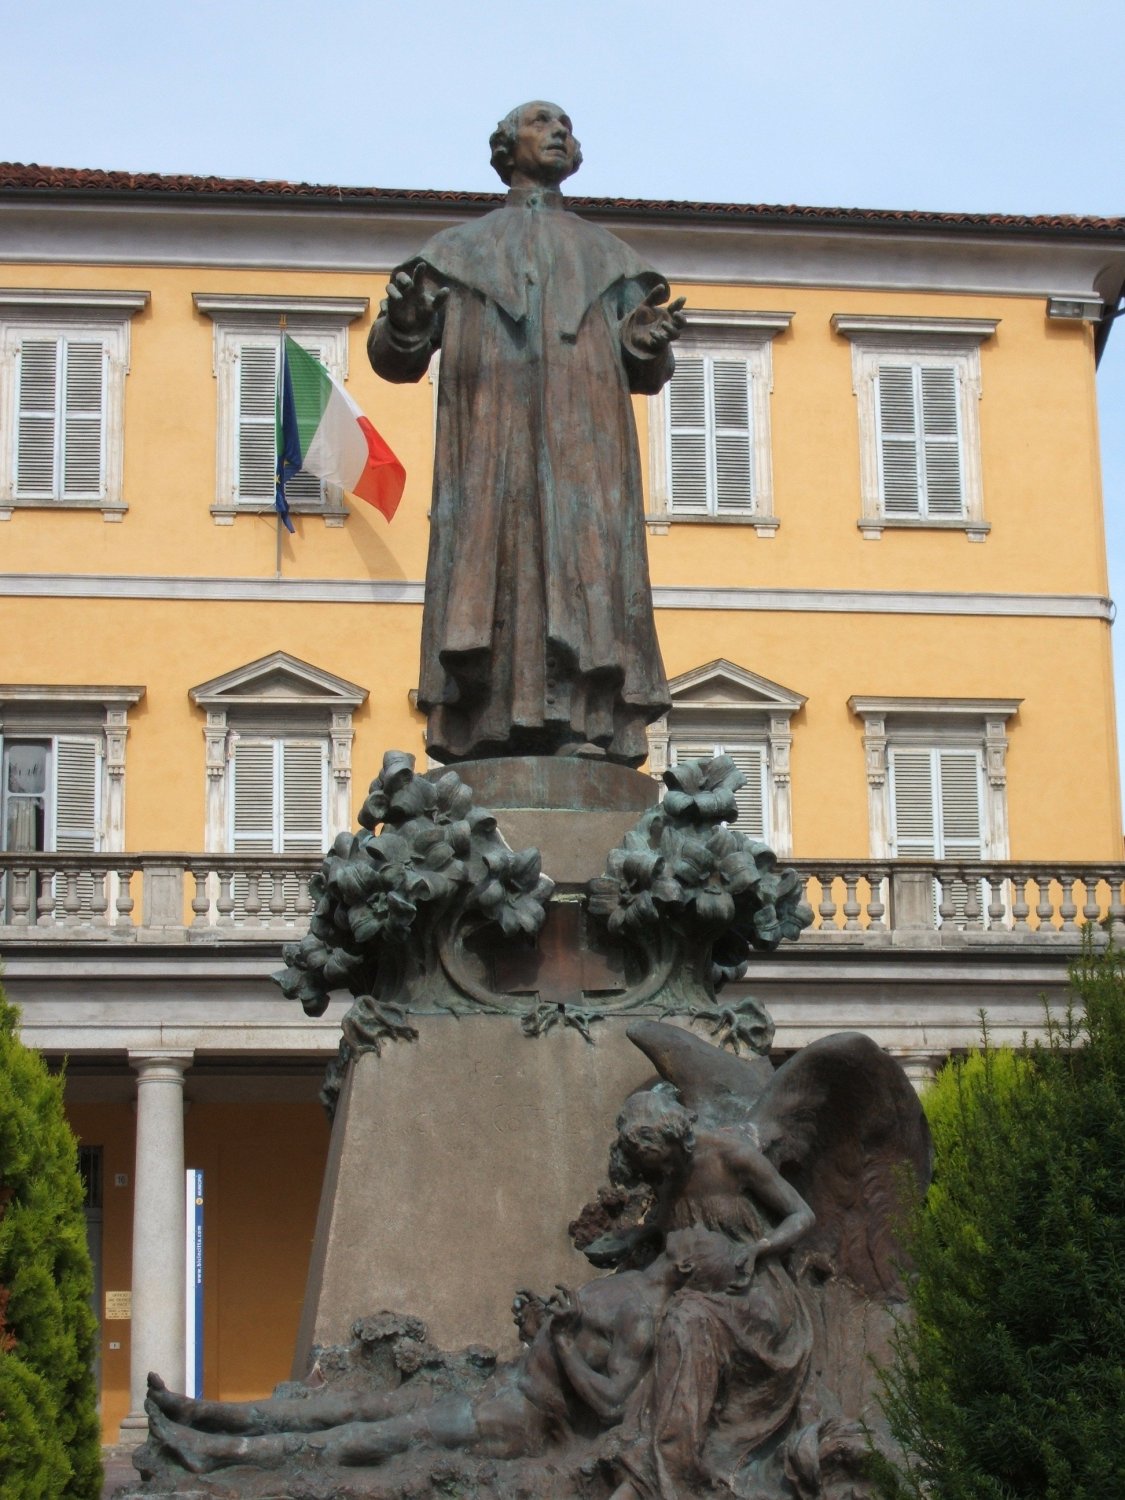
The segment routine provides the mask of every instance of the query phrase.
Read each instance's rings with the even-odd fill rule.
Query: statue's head
[[[651,1089],[632,1095],[625,1103],[616,1121],[618,1137],[611,1151],[610,1169],[613,1180],[627,1186],[660,1181],[685,1163],[694,1149],[694,1115],[681,1104],[675,1090],[662,1083]]]
[[[579,143],[573,136],[570,118],[558,105],[545,101],[532,101],[516,107],[500,121],[490,138],[491,164],[506,185],[524,186],[535,184],[554,187],[578,170],[582,160]]]
[[[733,1240],[724,1234],[699,1227],[692,1227],[672,1231],[666,1237],[664,1253],[674,1265],[684,1284],[702,1292],[743,1291],[750,1281],[749,1262],[751,1253],[745,1244]]]

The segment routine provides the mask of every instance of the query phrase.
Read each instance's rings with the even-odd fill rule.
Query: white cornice
[[[1094,239],[1037,237],[1033,234],[900,232],[886,226],[833,228],[818,225],[708,224],[614,218],[609,214],[597,218],[673,281],[741,285],[829,287],[1079,299],[1116,297],[1125,276],[1125,244]],[[228,204],[4,202],[0,202],[0,263],[176,266],[379,275],[410,257],[436,231],[462,221],[461,215],[396,209],[382,212]]]
[[[656,586],[652,592],[657,609],[728,611],[895,614],[1096,619],[1107,622],[1113,619],[1113,604],[1104,596],[1085,594],[754,588],[712,588],[701,586]],[[284,579],[239,577],[40,573],[36,574],[0,574],[0,597],[43,598],[151,599],[178,601],[423,605],[425,585],[419,581],[343,579]]]
[[[732,309],[708,309],[689,307],[684,309],[688,329],[730,328],[756,330],[777,334],[788,328],[795,315],[793,311],[759,311]]]
[[[352,321],[366,314],[371,300],[366,297],[345,298],[314,296],[288,296],[229,293],[196,293],[192,297],[197,311],[208,316],[262,316],[275,317],[283,315],[346,321]]]
[[[0,310],[53,314],[59,312],[105,313],[132,316],[141,311],[148,305],[150,294],[147,290],[137,291],[65,288],[10,288],[0,288]]]
[[[1000,319],[925,318],[862,314],[834,314],[831,319],[832,328],[837,333],[849,339],[910,341],[959,342],[979,344],[994,334]]]
[[[932,698],[918,697],[870,697],[857,695],[848,698],[848,708],[859,717],[884,719],[888,717],[963,718],[1009,718],[1017,712],[1023,699]]]
[[[27,684],[0,684],[0,704],[74,703],[133,706],[145,695],[145,686]]]

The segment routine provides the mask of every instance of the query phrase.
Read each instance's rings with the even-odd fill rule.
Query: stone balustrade
[[[312,905],[308,883],[321,862],[315,857],[210,855],[189,853],[45,854],[0,853],[0,948],[23,942],[156,940],[169,941],[280,940],[304,932]],[[806,882],[806,898],[814,911],[814,926],[805,941],[873,946],[896,943],[1029,942],[1043,944],[1076,943],[1084,926],[1098,924],[1125,940],[1125,865],[1042,861],[888,860],[793,860]]]

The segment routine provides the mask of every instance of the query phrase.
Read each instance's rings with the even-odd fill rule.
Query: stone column
[[[891,1048],[891,1054],[902,1067],[915,1090],[919,1093],[932,1081],[940,1067],[946,1061],[948,1054],[920,1050]]]
[[[191,1051],[153,1049],[129,1052],[129,1063],[138,1073],[132,1262],[130,1409],[121,1426],[121,1443],[139,1445],[148,1431],[143,1408],[149,1370],[158,1371],[173,1389],[182,1389],[184,1374],[184,1268],[185,1246],[184,1074],[194,1055]]]

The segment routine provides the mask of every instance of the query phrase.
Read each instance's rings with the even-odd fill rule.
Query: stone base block
[[[513,1293],[524,1286],[549,1293],[556,1282],[575,1285],[589,1279],[591,1266],[570,1244],[567,1226],[604,1181],[615,1116],[624,1098],[652,1076],[651,1066],[625,1036],[626,1017],[598,1023],[596,1046],[562,1025],[535,1039],[522,1034],[517,1017],[420,1015],[417,1042],[389,1044],[381,1056],[365,1053],[352,1064],[337,1111],[294,1366],[295,1379],[307,1374],[312,1346],[347,1343],[355,1318],[385,1309],[414,1313],[426,1320],[432,1341],[449,1350],[472,1342],[489,1344],[504,1355],[518,1348],[510,1309]]]

